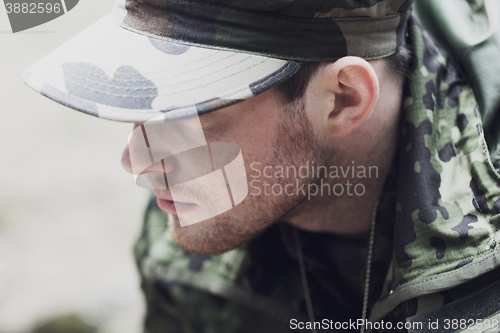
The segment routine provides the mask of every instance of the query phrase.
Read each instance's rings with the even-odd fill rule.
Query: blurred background
[[[110,11],[113,4],[112,0],[81,0],[74,9],[55,20],[23,32],[12,34],[4,5],[0,3],[0,333],[94,332],[119,333],[136,333],[141,331],[144,306],[132,254],[132,246],[140,227],[142,211],[147,199],[147,192],[135,185],[132,177],[123,170],[118,162],[132,125],[100,120],[62,106],[34,92],[21,81],[21,74],[24,69]],[[72,330],[85,324],[93,326],[98,329]],[[43,325],[55,318],[61,318],[51,324]]]

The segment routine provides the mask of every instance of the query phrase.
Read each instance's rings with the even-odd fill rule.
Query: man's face
[[[204,134],[207,142],[229,142],[237,144],[241,149],[247,175],[249,194],[242,202],[224,213],[198,223],[181,227],[176,213],[169,220],[169,230],[174,240],[182,247],[193,252],[205,254],[217,254],[236,247],[247,241],[300,204],[307,197],[303,191],[297,191],[297,187],[313,182],[314,178],[298,178],[291,172],[280,178],[273,177],[277,166],[293,166],[298,167],[314,161],[318,166],[324,163],[325,156],[314,141],[311,125],[301,102],[284,106],[279,100],[275,91],[271,90],[234,105],[199,117]],[[182,205],[210,205],[210,193],[200,193],[200,189],[186,189]],[[173,204],[171,190],[167,188],[153,190],[158,198],[158,204],[161,209],[171,213]],[[123,152],[122,163],[127,171],[131,172],[128,146]],[[174,162],[165,172],[174,172],[176,167]],[[294,193],[290,195],[276,189],[283,188],[288,184],[286,193]],[[273,191],[271,187],[276,184]]]

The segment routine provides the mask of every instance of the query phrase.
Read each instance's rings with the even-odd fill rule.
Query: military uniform
[[[398,322],[423,323],[422,330],[415,325],[410,332],[427,332],[437,320],[441,332],[451,332],[476,325],[478,319],[500,320],[498,296],[500,291],[498,266],[500,258],[497,241],[500,224],[500,177],[490,159],[484,136],[480,113],[472,89],[447,54],[437,46],[413,17],[408,24],[408,42],[414,54],[410,66],[411,74],[405,85],[397,153],[378,205],[369,296],[370,321],[392,322],[394,332]],[[280,221],[244,246],[218,256],[202,256],[182,250],[172,241],[166,226],[167,215],[159,209],[153,197],[146,212],[143,230],[136,246],[136,256],[147,301],[146,332],[289,332],[292,319],[307,322],[306,306],[292,234],[292,226]],[[348,237],[299,231],[316,322],[325,319],[337,322],[360,319],[367,250],[367,234]],[[492,327],[484,324],[477,332],[483,332]]]

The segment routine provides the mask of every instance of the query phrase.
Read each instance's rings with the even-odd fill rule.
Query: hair
[[[286,103],[292,103],[302,98],[304,94],[308,84],[311,79],[326,62],[304,62],[293,76],[275,86],[277,92],[281,100]],[[409,76],[409,69],[412,53],[408,46],[404,45],[393,54],[385,58],[384,59],[391,74],[398,82],[402,83],[405,78]]]

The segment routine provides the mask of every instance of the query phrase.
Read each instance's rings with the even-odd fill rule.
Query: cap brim
[[[194,107],[199,115],[230,105],[258,94],[274,86],[294,74],[300,66],[299,62],[289,61],[250,54],[210,48],[147,36],[127,30],[118,25],[107,15],[29,68],[23,74],[23,79],[28,86],[55,101],[77,110],[105,119],[129,122],[145,122],[161,114],[167,119],[179,119],[193,114]]]

